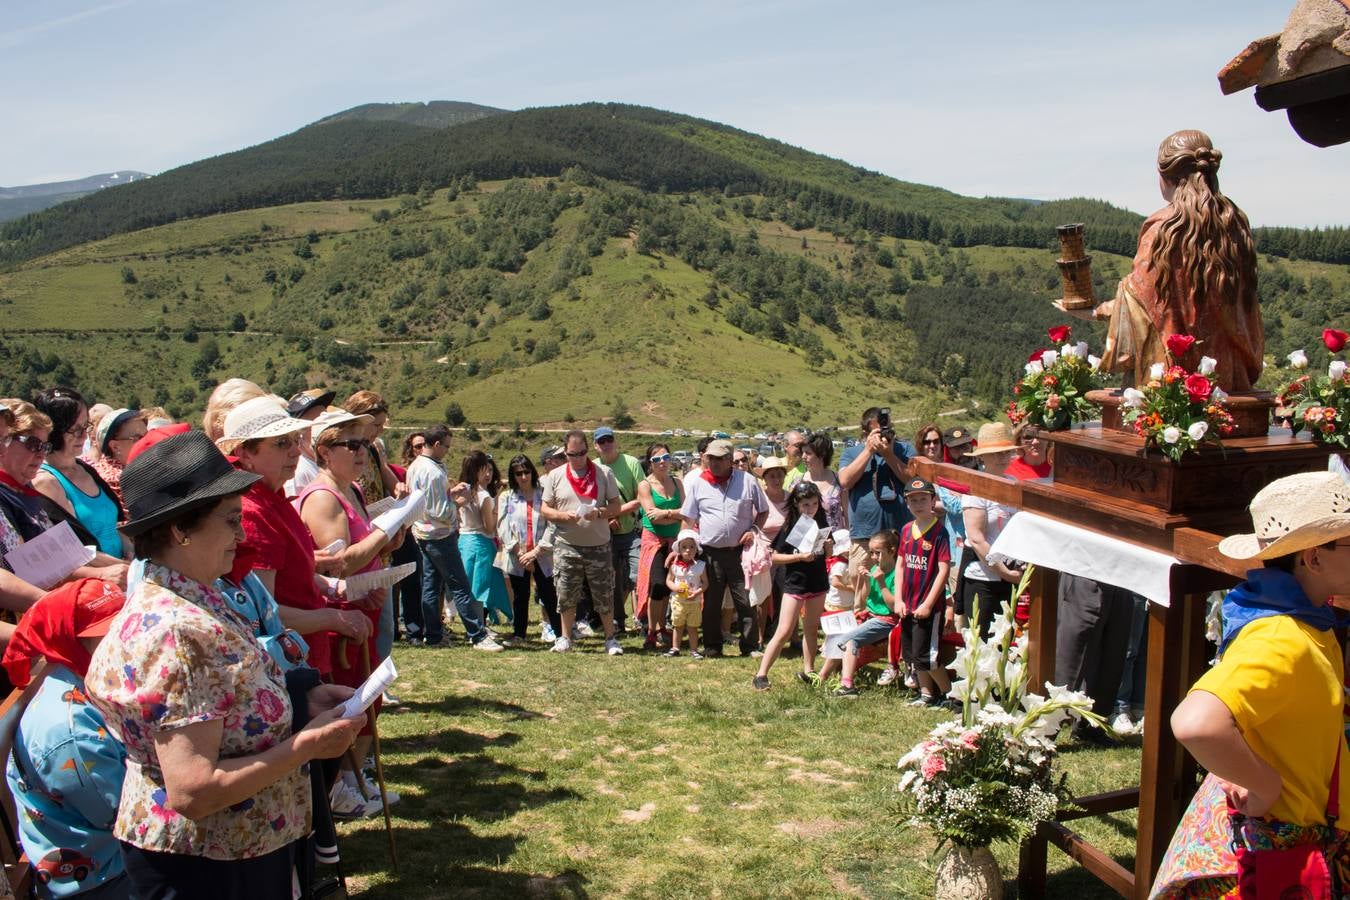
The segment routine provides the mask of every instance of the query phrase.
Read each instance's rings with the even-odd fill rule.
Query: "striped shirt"
[[[917,532],[917,522],[911,522],[901,527],[896,569],[900,588],[900,598],[903,602],[906,614],[911,614],[921,605],[937,579],[939,564],[943,562],[951,563],[950,545],[947,532],[940,519],[935,519],[924,532]]]

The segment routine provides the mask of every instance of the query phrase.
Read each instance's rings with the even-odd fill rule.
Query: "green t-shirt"
[[[891,616],[895,614],[893,609],[884,601],[877,581],[874,576],[870,582],[869,592],[866,602],[868,610],[876,616]],[[894,597],[894,582],[897,569],[893,569],[890,573],[886,574],[882,580],[886,588]]]
[[[652,532],[659,537],[668,538],[674,538],[683,526],[682,522],[669,522],[656,525],[650,521],[644,508],[640,514],[640,523],[643,528]],[[677,479],[675,491],[671,497],[664,497],[654,486],[651,490],[652,502],[655,508],[663,510],[680,509],[682,505],[682,498]]]
[[[621,501],[627,503],[637,498],[637,484],[645,477],[640,464],[636,458],[621,453],[612,465],[600,462],[611,470],[617,483]],[[627,513],[618,517],[618,534],[629,534],[637,524],[636,513]]]

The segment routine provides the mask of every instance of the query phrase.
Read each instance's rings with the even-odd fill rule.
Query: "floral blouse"
[[[134,590],[93,657],[86,681],[87,693],[106,718],[109,731],[127,747],[127,769],[114,832],[116,837],[142,849],[226,860],[258,857],[276,850],[308,833],[310,809],[309,779],[303,766],[291,771],[250,798],[199,820],[190,820],[170,808],[154,742],[154,734],[213,719],[222,721],[220,759],[248,756],[265,751],[291,735],[292,710],[282,672],[219,592],[164,567],[147,563],[144,581]]]

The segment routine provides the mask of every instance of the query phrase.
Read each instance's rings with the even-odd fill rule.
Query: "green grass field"
[[[344,859],[354,895],[368,898],[517,897],[931,897],[934,842],[929,835],[902,826],[895,800],[896,760],[944,715],[908,707],[899,692],[871,687],[856,701],[838,701],[795,681],[796,657],[784,659],[771,671],[772,689],[764,694],[751,690],[752,660],[695,661],[643,655],[631,639],[622,658],[605,657],[597,641],[583,641],[582,652],[558,656],[540,644],[492,655],[465,648],[395,650],[402,708],[380,718],[386,779],[404,798],[393,810],[400,870],[392,871],[381,817],[341,826]],[[1089,793],[1137,784],[1138,749],[1087,750],[1066,743],[1061,759],[1076,792]],[[1132,813],[1086,821],[1084,831],[1126,866],[1131,865],[1136,821]],[[1052,849],[1049,897],[1113,896]],[[1010,893],[1016,876],[1016,847],[996,847]]]

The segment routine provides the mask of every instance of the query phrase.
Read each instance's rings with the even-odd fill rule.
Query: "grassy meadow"
[[[670,897],[917,898],[931,896],[935,845],[931,836],[902,826],[894,794],[897,759],[945,714],[907,707],[903,693],[869,686],[857,701],[837,700],[794,680],[797,657],[784,659],[771,671],[772,690],[758,694],[750,687],[751,659],[696,661],[644,655],[630,639],[623,657],[606,658],[598,641],[588,640],[572,655],[551,654],[542,643],[497,654],[475,653],[461,643],[447,649],[396,649],[401,707],[379,719],[386,780],[404,799],[392,809],[400,869],[391,869],[382,817],[341,825],[341,846],[352,894],[363,898]],[[1138,749],[1084,749],[1066,743],[1061,758],[1076,791],[1088,793],[1137,784]],[[1132,860],[1135,823],[1129,812],[1083,823],[1087,834],[1128,866]],[[1052,849],[1049,897],[1113,896]],[[1016,847],[997,847],[1010,895],[1016,877]]]

